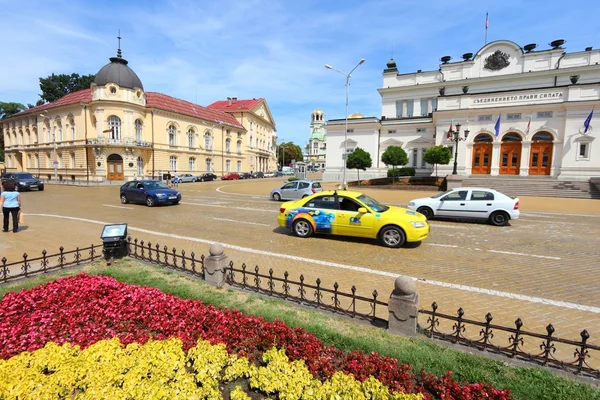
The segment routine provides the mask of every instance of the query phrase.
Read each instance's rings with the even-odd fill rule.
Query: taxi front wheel
[[[406,241],[406,236],[404,232],[401,228],[394,226],[389,226],[382,229],[379,236],[381,244],[386,247],[394,248],[398,248],[404,245]]]
[[[302,238],[307,238],[312,235],[313,231],[312,224],[311,226],[310,222],[305,219],[297,219],[293,224],[293,232],[298,236]]]

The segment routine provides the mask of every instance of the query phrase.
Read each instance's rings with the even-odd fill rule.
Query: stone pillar
[[[447,189],[449,190],[457,188],[462,187],[462,183],[465,178],[465,176],[458,175],[454,175],[450,174],[452,175],[447,175],[446,179],[447,185]]]
[[[210,255],[204,259],[204,264],[205,280],[207,284],[220,288],[224,285],[226,269],[229,263],[229,257],[224,253],[224,249],[222,245],[214,242],[210,247],[209,251]]]
[[[519,176],[529,176],[529,169],[531,154],[531,147],[532,141],[522,141],[522,145],[520,165]]]
[[[395,288],[390,297],[388,304],[389,315],[388,324],[388,330],[392,333],[407,336],[417,336],[418,296],[416,292],[416,282],[411,278],[403,276],[399,276],[395,282]]]

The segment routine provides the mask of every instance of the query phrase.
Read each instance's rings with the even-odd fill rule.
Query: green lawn
[[[517,399],[566,399],[600,399],[600,389],[587,384],[575,382],[573,378],[563,378],[540,368],[511,367],[502,361],[488,359],[479,355],[460,351],[439,345],[428,339],[409,339],[389,334],[384,330],[343,318],[296,306],[279,300],[230,289],[218,289],[208,286],[201,280],[179,272],[149,265],[126,259],[121,260],[109,267],[102,262],[8,284],[0,285],[0,295],[25,288],[30,288],[62,276],[73,275],[82,272],[112,276],[120,281],[143,286],[151,286],[182,298],[200,299],[206,303],[235,308],[247,314],[260,316],[268,320],[279,318],[291,327],[301,327],[317,336],[326,343],[348,351],[356,349],[395,357],[401,361],[411,364],[417,372],[423,367],[428,371],[440,375],[451,369],[455,378],[463,382],[492,382],[496,388],[509,388]]]

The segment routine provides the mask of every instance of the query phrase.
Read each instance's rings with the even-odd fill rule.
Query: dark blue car
[[[181,200],[181,194],[176,190],[171,188],[164,182],[152,180],[142,180],[140,181],[130,181],[121,186],[120,191],[120,199],[122,204],[126,204],[130,202],[135,203],[144,203],[150,207],[160,204],[170,203],[173,204],[178,204]]]

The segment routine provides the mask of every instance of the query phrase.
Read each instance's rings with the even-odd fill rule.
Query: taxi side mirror
[[[365,207],[361,207],[358,209],[358,213],[365,214],[368,212],[366,208]]]

